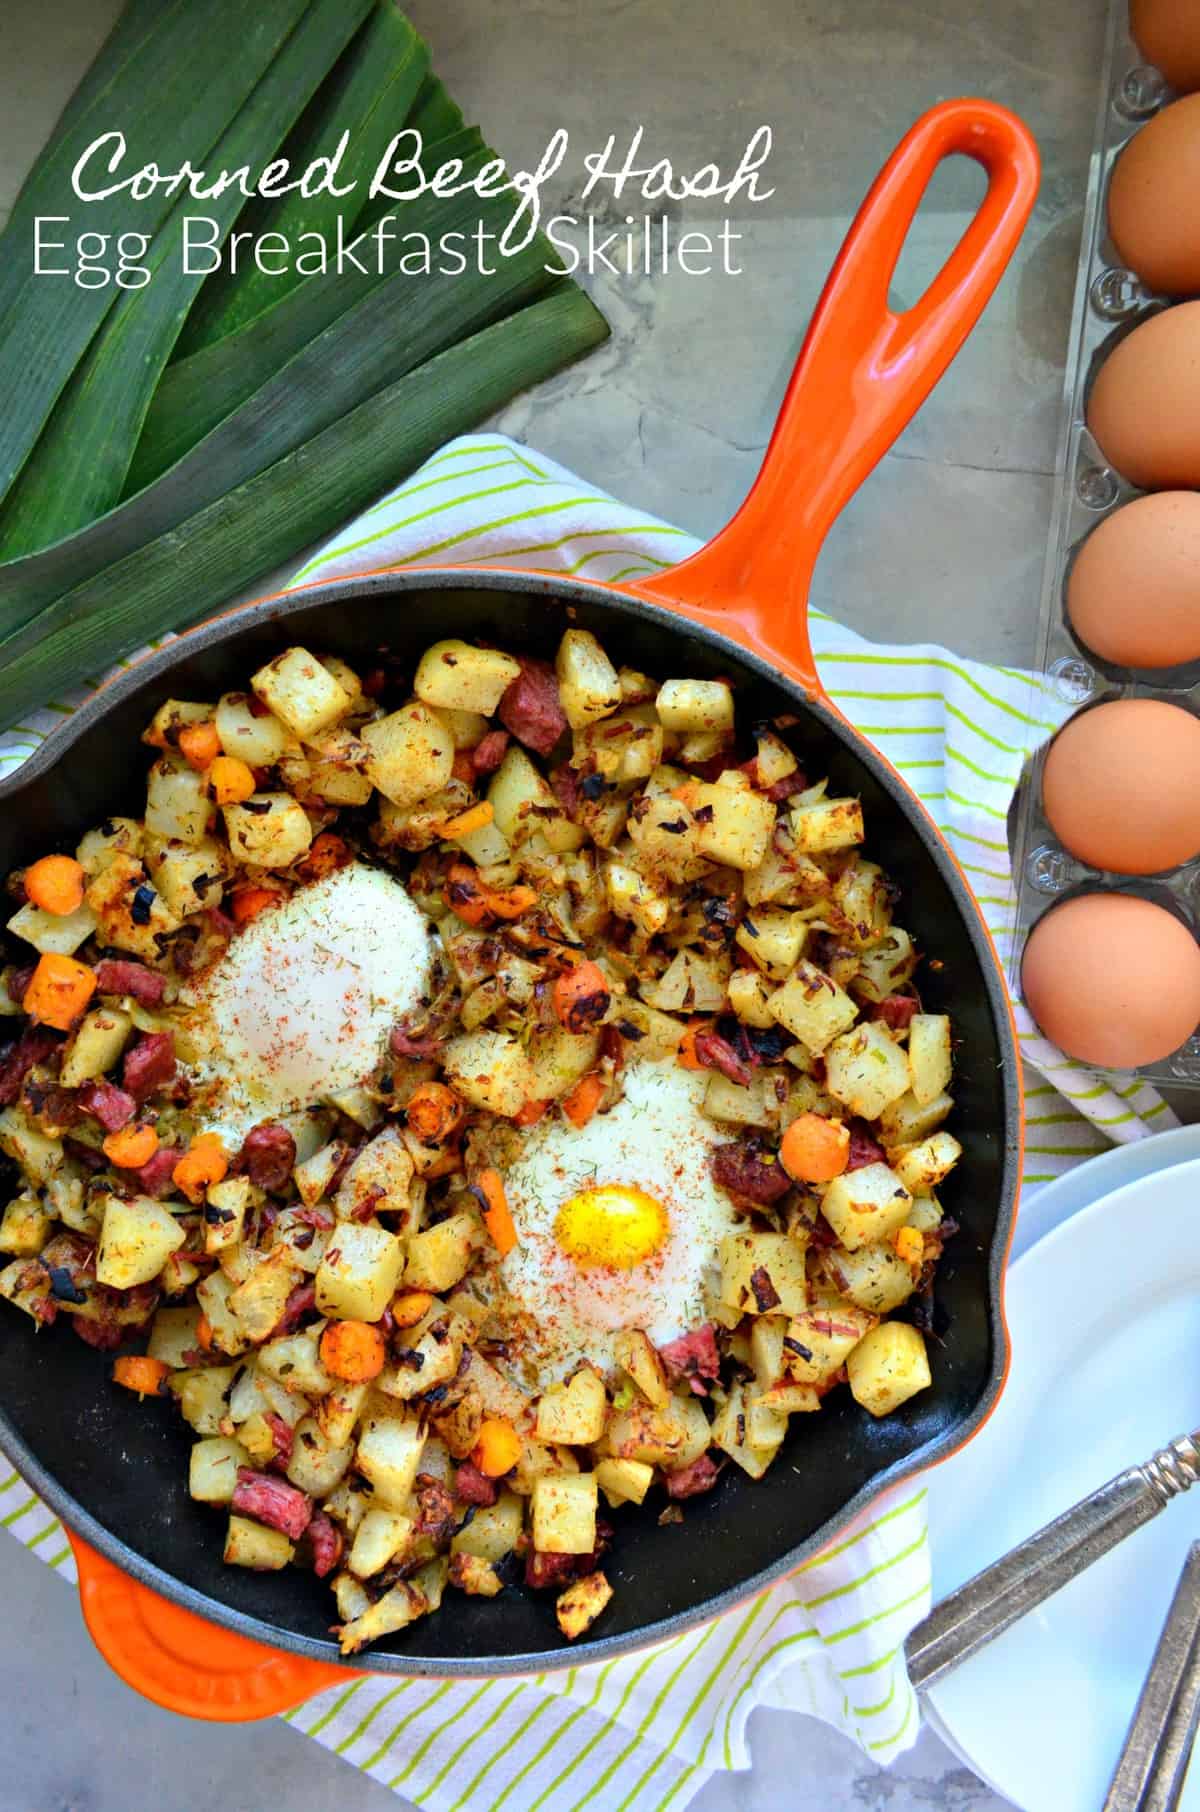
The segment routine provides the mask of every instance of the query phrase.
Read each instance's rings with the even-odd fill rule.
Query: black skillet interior
[[[783,1454],[759,1483],[731,1468],[714,1494],[687,1504],[684,1526],[660,1527],[658,1492],[642,1510],[622,1509],[607,1569],[616,1591],[596,1639],[567,1651],[554,1626],[552,1594],[511,1590],[492,1601],[449,1594],[442,1611],[369,1654],[374,1670],[480,1673],[523,1670],[610,1654],[722,1609],[822,1544],[882,1483],[952,1450],[980,1420],[999,1390],[1006,1358],[997,1298],[1015,1195],[1016,1100],[1013,1056],[998,977],[956,902],[964,887],[925,826],[916,831],[869,752],[852,747],[837,720],[804,703],[764,666],[656,609],[585,586],[511,581],[492,573],[468,585],[461,578],[360,581],[339,587],[334,597],[296,598],[210,626],[189,640],[177,665],[158,658],[121,681],[66,758],[0,801],[0,872],[53,846],[71,847],[80,832],[113,811],[142,809],[147,752],[137,738],[155,708],[165,697],[204,698],[237,687],[277,648],[296,641],[374,666],[382,646],[410,666],[433,635],[489,638],[504,646],[551,654],[562,629],[564,592],[578,624],[596,632],[616,659],[660,675],[734,676],[742,722],[798,709],[792,740],[838,791],[862,795],[870,850],[903,890],[897,916],[940,967],[922,966],[918,979],[928,1008],[952,1012],[959,1038],[954,1129],[966,1152],[942,1196],[963,1230],[948,1248],[937,1283],[939,1339],[932,1344],[933,1388],[876,1423],[841,1390],[817,1416],[795,1419]],[[38,1336],[26,1316],[0,1312],[0,1439],[59,1510],[118,1564],[192,1608],[269,1642],[334,1660],[328,1586],[297,1570],[262,1575],[222,1566],[222,1517],[191,1502],[185,1489],[190,1431],[167,1405],[146,1404],[109,1384],[107,1362],[61,1326]]]

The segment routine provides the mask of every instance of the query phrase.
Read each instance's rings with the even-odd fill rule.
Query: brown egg
[[[1196,197],[1200,194],[1200,97],[1198,93],[1164,108],[1129,141],[1113,169],[1108,195],[1108,226],[1120,258],[1150,289],[1175,297],[1200,295],[1200,233],[1197,229]]]
[[[1142,55],[1161,72],[1178,92],[1187,93],[1200,88],[1200,10],[1193,0],[1130,0],[1130,21],[1132,34]]]
[[[1067,613],[1082,644],[1102,660],[1137,669],[1164,668],[1200,659],[1200,493],[1166,490],[1137,499],[1105,518],[1086,540],[1076,556],[1067,585]]]
[[[1112,893],[1080,895],[1052,909],[1035,926],[1026,945],[1022,967],[1022,989],[1027,1006],[1043,1033],[1071,1057],[1106,1068],[1133,1068],[1165,1058],[1189,1038],[1200,1021],[1200,949],[1189,930],[1164,907],[1130,896]]]
[[[1128,699],[1102,704],[1075,717],[1057,734],[1046,756],[1043,779],[1043,804],[1047,820],[1065,848],[1092,867],[1124,874],[1152,874],[1181,865],[1200,851],[1200,720],[1177,705],[1148,699]]]
[[[1200,485],[1200,300],[1159,311],[1139,325],[1113,348],[1098,372],[1087,404],[1087,421],[1107,460],[1138,489],[1194,488]]]

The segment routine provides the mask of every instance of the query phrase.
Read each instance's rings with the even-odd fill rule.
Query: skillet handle
[[[132,1579],[68,1530],[78,1569],[82,1613],[96,1647],[116,1673],[137,1692],[166,1709],[195,1718],[221,1722],[246,1722],[277,1715],[334,1683],[355,1678],[354,1670],[316,1662],[261,1645],[202,1619]]]
[[[706,547],[671,570],[625,587],[730,634],[775,665],[781,661],[811,694],[822,695],[807,629],[807,590],[822,542],[839,511],[901,432],[945,370],[981,314],[1012,255],[1036,198],[1040,165],[1036,146],[1026,127],[1009,110],[980,98],[942,102],[920,118],[892,154],[857,214],[818,302],[758,478],[736,516]],[[988,172],[988,191],[964,235],[919,301],[899,315],[888,307],[888,288],[904,242],[936,165],[955,153],[971,156]]]

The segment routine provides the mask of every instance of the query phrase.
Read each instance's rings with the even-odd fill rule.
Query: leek
[[[81,584],[0,642],[0,728],[9,726],[51,694],[60,693],[149,639],[194,621],[365,506],[389,484],[397,482],[448,439],[475,426],[522,389],[547,377],[606,338],[607,324],[586,295],[573,284],[558,284],[543,298],[451,347],[373,396],[289,454],[161,537]],[[380,639],[387,639],[381,612]]]
[[[119,500],[154,391],[189,308],[205,277],[183,271],[183,221],[197,206],[185,196],[160,229],[142,266],[152,274],[140,288],[123,290],[60,397],[30,457],[0,510],[0,559],[9,560],[51,544],[98,518]],[[254,177],[272,155],[367,11],[371,0],[314,0],[211,156],[213,167],[233,171],[245,166]],[[239,187],[235,185],[203,206],[225,235],[245,203]]]
[[[162,22],[139,41],[120,68],[121,126],[127,139],[126,172],[153,160],[166,170],[203,159],[225,131],[304,12],[306,0],[258,0],[249,10],[238,0],[191,0],[163,7]],[[0,239],[0,268],[19,266],[4,279],[0,335],[0,498],[6,495],[32,449],[56,401],[116,297],[115,285],[83,289],[68,278],[35,274],[28,200]],[[39,198],[56,171],[66,181],[78,158],[101,130],[114,130],[112,93],[106,88],[78,112],[58,139],[46,164],[26,186],[25,196]],[[122,232],[153,233],[173,207],[173,199],[157,188],[149,198],[136,202],[126,189],[106,201],[105,225],[113,243]]]

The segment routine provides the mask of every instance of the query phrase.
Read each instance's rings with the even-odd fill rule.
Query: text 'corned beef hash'
[[[144,734],[154,751],[143,817],[112,818],[12,875],[0,1079],[0,1144],[14,1172],[0,1228],[0,1293],[43,1326],[60,1320],[112,1360],[116,1385],[175,1400],[192,1430],[190,1496],[226,1512],[225,1561],[258,1570],[296,1564],[330,1577],[347,1655],[436,1608],[446,1587],[492,1597],[514,1581],[553,1590],[564,1636],[587,1630],[611,1597],[602,1555],[615,1536],[605,1511],[661,1490],[669,1522],[730,1463],[758,1479],[782,1447],[790,1417],[812,1415],[843,1382],[864,1412],[884,1417],[926,1386],[933,1272],[952,1227],[933,1194],[961,1153],[942,1125],[951,1112],[951,1022],[920,1009],[913,938],[892,921],[893,889],[863,849],[862,809],[799,766],[784,719],[738,726],[729,685],[616,669],[593,634],[569,628],[552,664],[458,641],[436,642],[404,676],[291,647],[219,701],[167,701]]]

